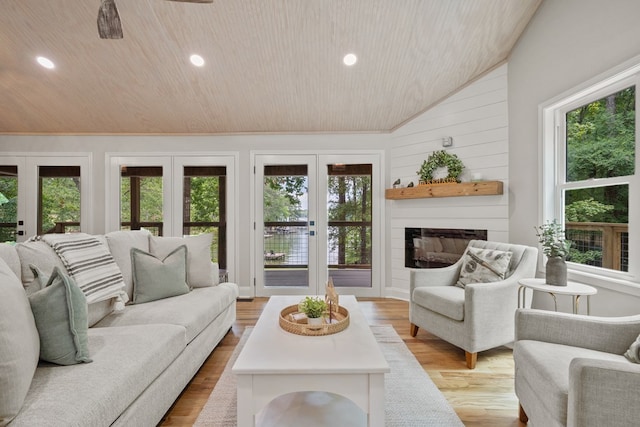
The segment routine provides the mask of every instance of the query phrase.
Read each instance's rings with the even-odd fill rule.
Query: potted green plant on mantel
[[[312,297],[308,296],[298,304],[298,310],[306,315],[308,320],[307,320],[309,325],[318,325],[323,323],[323,317],[327,310],[328,306],[324,299],[317,297]]]
[[[551,285],[562,286],[567,286],[567,273],[566,258],[569,253],[571,245],[571,241],[565,239],[565,233],[560,224],[555,219],[551,222],[547,222],[539,227],[535,227],[536,231],[536,235],[543,249],[543,253],[547,256],[547,261],[545,271],[546,283]]]

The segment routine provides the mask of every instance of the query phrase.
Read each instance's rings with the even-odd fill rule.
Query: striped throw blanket
[[[124,279],[108,248],[95,237],[84,233],[75,233],[71,234],[47,234],[39,237],[54,250],[73,279],[85,295],[88,304],[116,297],[118,300],[115,305],[115,310],[122,310],[128,299],[125,289]]]

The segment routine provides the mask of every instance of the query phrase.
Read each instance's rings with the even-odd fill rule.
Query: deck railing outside
[[[586,264],[621,271],[628,271],[629,245],[628,224],[592,222],[570,222],[566,224],[566,238],[573,242],[573,248],[583,253],[592,252],[596,258],[585,263]]]

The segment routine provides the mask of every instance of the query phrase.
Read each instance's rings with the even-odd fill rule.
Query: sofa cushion
[[[3,259],[8,266],[20,281],[21,279],[21,266],[19,257],[17,251],[16,246],[12,244],[4,243],[0,243],[0,258]]]
[[[87,334],[88,326],[88,318],[86,298],[84,294],[72,279],[55,268],[48,278],[34,268],[36,280],[46,281],[41,290],[30,295],[29,300],[36,324],[40,341],[40,359],[46,361],[61,365],[68,365],[90,362]]]
[[[187,271],[187,283],[192,287],[205,287],[214,285],[214,274],[211,259],[211,247],[213,236],[211,233],[206,233],[195,236],[177,237],[161,237],[151,236],[150,241],[150,252],[155,256],[162,259],[174,250],[181,245],[186,245],[188,250]]]
[[[460,321],[464,320],[464,312],[465,292],[462,288],[455,286],[425,286],[415,288],[413,292],[412,302],[437,313],[455,320]]]
[[[157,324],[132,326],[125,328],[93,328],[89,330],[89,345],[92,350],[93,363],[70,366],[59,366],[41,362],[33,379],[32,385],[25,400],[24,407],[29,409],[17,415],[11,427],[28,427],[45,425],[49,427],[88,426],[110,426],[148,386],[181,354],[185,347],[185,329],[179,326]]]
[[[27,290],[27,295],[39,290],[40,282],[33,283],[35,278],[29,265],[34,265],[44,272],[52,272],[55,267],[59,268],[62,273],[69,274],[61,260],[48,244],[39,240],[29,240],[29,241],[18,243],[16,247],[21,263],[22,279],[23,284]]]
[[[551,343],[528,340],[523,340],[515,342],[513,354],[516,370],[516,386],[519,381],[524,381],[523,377],[518,375],[518,371],[536,372],[536,375],[527,375],[525,380],[531,383],[527,384],[529,390],[535,390],[539,396],[546,396],[541,401],[546,407],[546,412],[553,414],[560,414],[560,422],[566,425],[567,417],[569,381],[569,369],[571,361],[575,358],[591,358],[595,359],[627,362],[623,356],[594,350]]]
[[[19,411],[27,394],[38,363],[39,349],[39,342],[38,333],[28,300],[22,285],[10,267],[0,257],[0,426],[6,425]]]
[[[511,256],[511,252],[491,249],[481,249],[472,247],[468,247],[462,258],[463,259],[459,278],[456,285],[464,288],[468,283],[484,283],[500,281],[505,279],[508,273]]]
[[[131,260],[131,249],[136,248],[144,251],[149,252],[149,239],[150,233],[146,230],[137,230],[135,231],[118,231],[107,233],[105,237],[112,255],[116,263],[120,268],[125,284],[125,290],[128,295],[130,300],[133,298],[133,286]]]
[[[185,245],[181,245],[162,259],[158,259],[149,253],[135,248],[131,249],[132,265],[132,275],[134,284],[133,295],[133,303],[138,304],[184,294],[189,292],[189,287],[186,282],[187,276],[187,249]]]
[[[185,326],[187,342],[191,342],[200,332],[232,304],[234,304],[239,293],[237,285],[232,283],[223,283],[218,286],[194,289],[189,293],[144,304],[136,304],[127,306],[124,312],[112,315],[107,317],[94,326],[98,328],[105,327],[163,323]]]

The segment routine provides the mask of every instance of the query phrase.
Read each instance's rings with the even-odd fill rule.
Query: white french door
[[[255,168],[254,195],[254,267],[255,295],[262,296],[285,294],[324,294],[327,281],[331,278],[339,293],[360,296],[381,296],[380,243],[381,236],[380,159],[378,154],[256,154],[253,159]]]
[[[39,155],[21,154],[0,156],[0,235],[2,241],[21,242],[37,234],[56,232],[72,232],[76,231],[91,232],[93,226],[92,219],[91,186],[91,155],[86,153],[60,154],[53,155]]]

